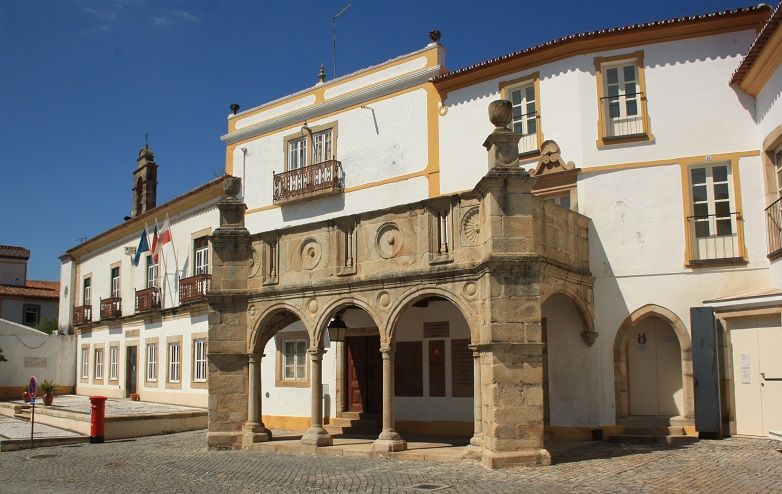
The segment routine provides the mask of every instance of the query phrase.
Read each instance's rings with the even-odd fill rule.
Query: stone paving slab
[[[8,451],[29,448],[31,425],[29,421],[8,417],[0,416],[0,451]],[[36,423],[33,429],[33,443],[34,447],[52,446],[70,443],[87,441],[88,438],[80,434],[70,431],[53,427],[48,425]]]
[[[207,410],[202,408],[137,401],[133,401],[128,399],[117,399],[109,398],[106,402],[106,416],[117,416],[141,414],[181,412],[199,411],[200,412]],[[47,408],[53,410],[58,410],[86,414],[90,414],[90,401],[88,396],[74,395],[57,395],[54,400],[53,406]],[[22,404],[22,400],[12,400],[11,402],[17,404]]]
[[[80,493],[249,493],[422,493],[412,487],[421,484],[444,486],[437,494],[474,493],[622,493],[626,492],[673,493],[782,493],[782,456],[779,443],[773,440],[733,438],[720,441],[703,441],[681,448],[591,442],[553,454],[554,466],[487,471],[475,462],[443,463],[330,456],[294,455],[245,451],[206,451],[204,430],[93,445],[88,444],[3,453],[0,463],[0,493],[35,492]]]

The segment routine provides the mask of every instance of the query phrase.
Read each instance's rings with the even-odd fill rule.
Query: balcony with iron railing
[[[278,204],[293,202],[314,197],[339,193],[343,190],[341,162],[334,160],[330,160],[312,165],[273,174],[273,203]]]
[[[782,198],[779,198],[765,209],[766,215],[768,242],[768,257],[773,260],[782,257]]]
[[[741,263],[745,262],[742,252],[742,218],[739,212],[722,214],[714,214],[702,216],[691,216],[687,218],[687,228],[689,239],[689,259],[691,265],[708,264],[715,262],[726,263]]]
[[[156,287],[150,287],[145,289],[136,291],[136,302],[135,311],[136,313],[149,311],[151,310],[160,309],[161,305],[160,298],[160,290]]]
[[[91,305],[83,305],[81,306],[75,306],[73,310],[73,324],[76,325],[87,323],[92,321],[92,309]]]
[[[121,297],[110,297],[112,298],[100,299],[100,319],[106,319],[117,318],[122,316],[122,301]]]
[[[205,301],[211,279],[211,274],[199,274],[186,278],[180,279],[179,284],[179,300],[181,305],[182,304]]]
[[[642,91],[638,93],[601,97],[602,114],[604,119],[603,138],[607,140],[647,135],[648,124],[643,103],[645,97]]]

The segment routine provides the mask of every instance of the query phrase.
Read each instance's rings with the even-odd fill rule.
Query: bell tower
[[[131,209],[131,217],[135,217],[155,207],[156,203],[157,170],[158,166],[154,160],[154,154],[147,144],[140,150],[137,160],[137,167],[133,174],[134,187],[132,189],[133,193]]]

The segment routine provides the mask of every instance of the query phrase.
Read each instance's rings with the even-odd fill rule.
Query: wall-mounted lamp
[[[303,133],[306,131],[311,137],[312,135],[312,131],[308,125],[306,121],[304,121],[304,123],[300,130],[302,134]]]
[[[346,323],[342,319],[342,313],[340,312],[331,320],[327,327],[328,332],[330,341],[335,342],[344,342],[346,335],[347,331],[347,327]]]

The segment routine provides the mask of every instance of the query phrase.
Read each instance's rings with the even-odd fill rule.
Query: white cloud
[[[175,22],[180,21],[183,23],[196,23],[199,19],[195,15],[183,10],[174,10],[162,15],[152,17],[152,21],[156,26],[161,27],[167,26]]]

